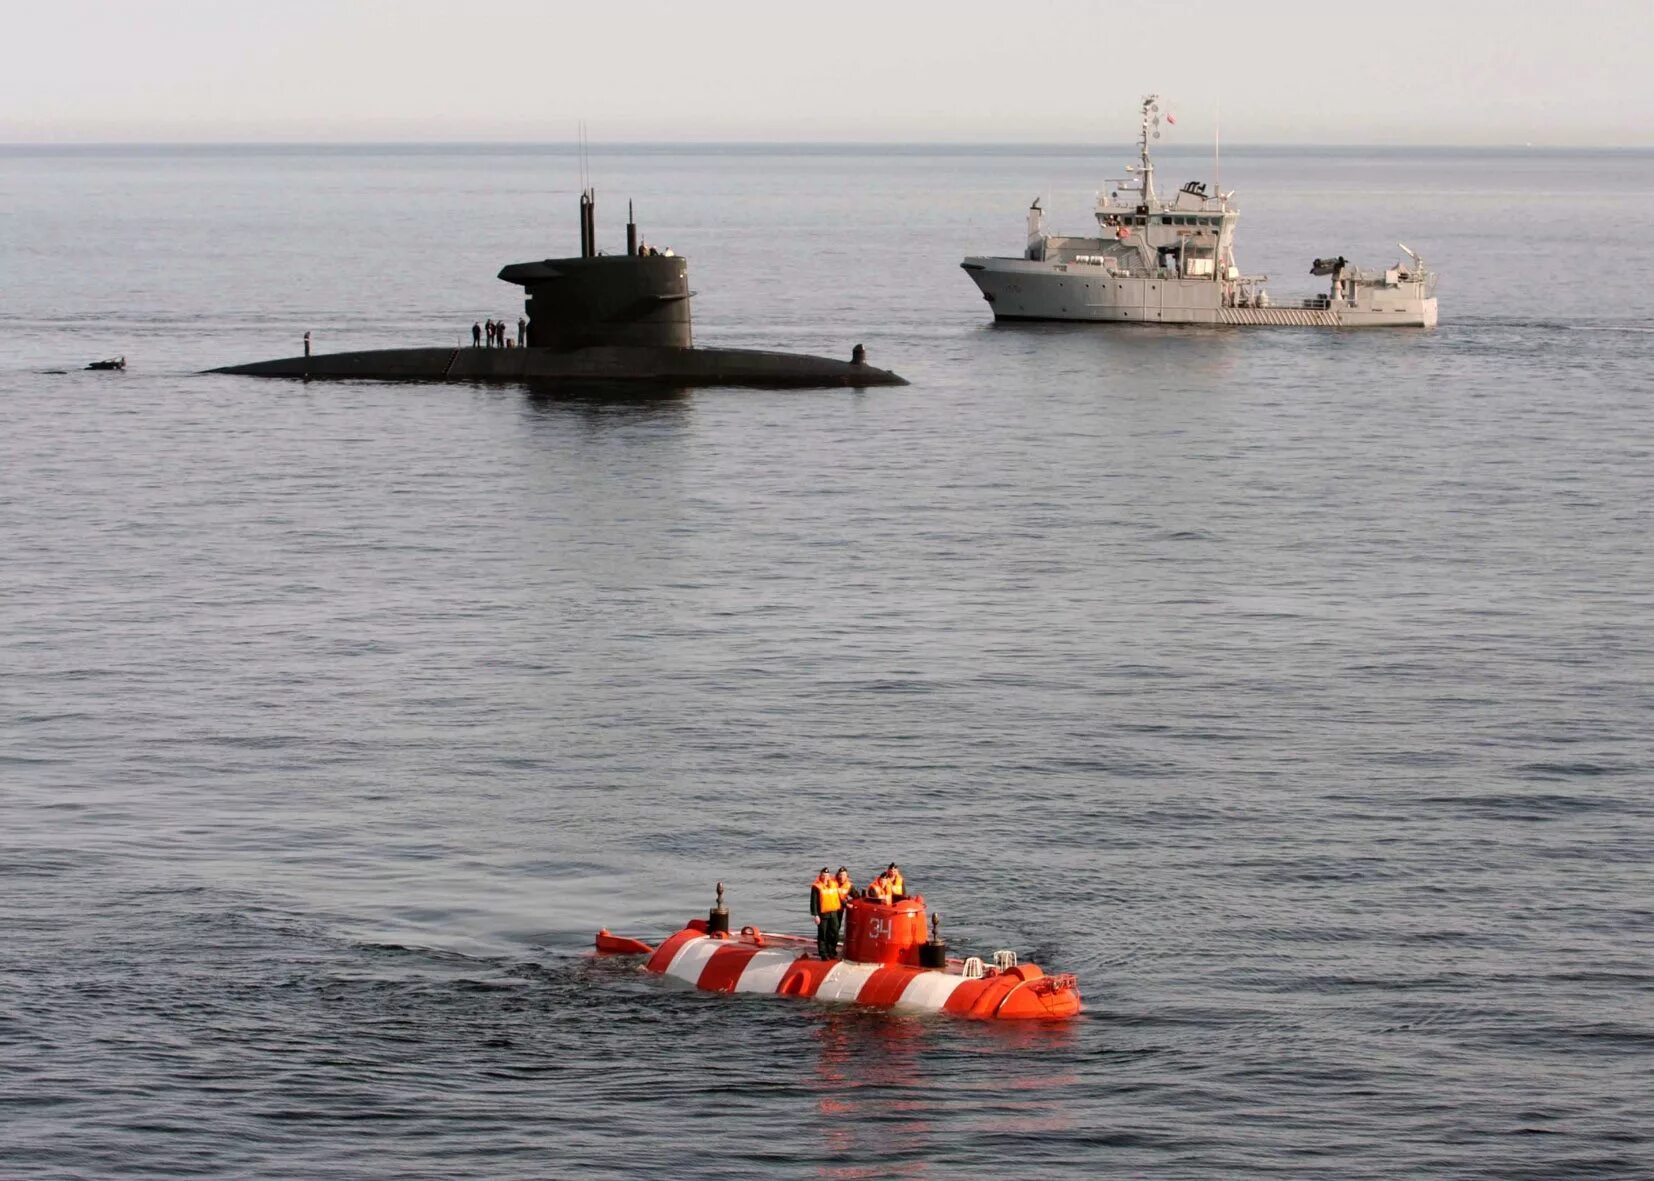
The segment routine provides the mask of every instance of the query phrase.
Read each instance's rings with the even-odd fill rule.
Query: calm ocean
[[[1095,149],[614,149],[591,159],[603,246],[618,248],[628,197],[649,240],[688,255],[699,341],[848,355],[856,342],[913,384],[869,392],[704,391],[632,398],[505,388],[266,382],[195,371],[300,351],[456,342],[476,319],[520,314],[500,265],[573,251],[578,161],[566,149],[0,149],[0,1176],[277,1178],[1654,1177],[1654,153],[1237,150],[1222,165],[1243,211],[1238,258],[1281,298],[1311,291],[1314,255],[1388,264],[1404,240],[1441,272],[1439,330],[1357,333],[993,325],[959,259],[1020,250],[1028,201],[1043,191],[1054,227],[1076,227],[1128,148]],[[655,938],[705,909],[722,878],[737,922],[801,930],[813,871],[846,862],[863,878],[895,858],[962,948],[1006,947],[1080,977],[1088,1012],[1068,1026],[1007,1028],[678,992],[586,952],[599,925]],[[1204,158],[1164,155],[1163,181],[1208,175]],[[79,370],[122,353],[126,373]]]

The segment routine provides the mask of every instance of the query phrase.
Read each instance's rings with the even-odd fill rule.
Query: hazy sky
[[[130,0],[0,1],[0,141],[231,140],[570,140],[583,117],[594,140],[949,140],[1013,142],[1126,141],[1139,96],[1158,90],[1179,119],[1178,139],[1207,139],[1219,100],[1226,142],[1654,145],[1654,0],[1433,0],[1248,0],[1109,3],[1074,0],[840,0],[830,3],[610,0],[578,5],[546,0]]]

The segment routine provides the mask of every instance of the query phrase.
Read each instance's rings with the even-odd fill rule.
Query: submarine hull
[[[366,380],[444,382],[553,383],[619,382],[677,387],[742,386],[781,388],[870,387],[908,384],[893,372],[866,365],[807,355],[758,350],[627,345],[605,345],[571,350],[541,347],[511,348],[407,348],[301,356],[214,369],[209,372],[250,376],[323,380]]]
[[[1009,949],[995,952],[992,967],[979,958],[950,959],[932,924],[927,942],[924,898],[915,895],[892,903],[865,897],[849,899],[845,907],[844,958],[822,958],[817,939],[788,934],[766,933],[748,925],[731,934],[719,883],[719,907],[654,946],[602,929],[594,942],[599,955],[645,955],[644,970],[708,992],[760,994],[838,1002],[902,1013],[931,1013],[1000,1020],[1061,1020],[1075,1017],[1083,1008],[1077,982],[1071,974],[1047,975],[1038,965],[1021,963]]]
[[[997,1020],[1066,1020],[1079,1014],[1083,1006],[1075,979],[1068,973],[1050,977],[1033,964],[988,967],[975,960],[977,972],[967,970],[967,961],[945,960],[942,967],[932,968],[887,960],[822,959],[815,955],[815,939],[743,928],[739,934],[709,931],[705,920],[698,920],[654,946],[602,930],[595,941],[598,955],[645,955],[644,970],[708,992],[757,994],[842,1003],[903,1014],[934,1014]]]
[[[804,938],[755,933],[713,935],[692,927],[668,937],[650,955],[643,968],[707,992],[760,994],[850,1004],[902,1014],[935,1014],[991,1020],[1066,1020],[1082,1011],[1081,996],[1071,976],[1048,977],[1035,965],[1022,965],[969,978],[956,967],[938,970],[899,964],[816,958]]]

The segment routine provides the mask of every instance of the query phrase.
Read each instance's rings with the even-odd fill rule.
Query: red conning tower
[[[920,966],[920,948],[928,939],[925,907],[922,897],[917,896],[886,904],[867,898],[854,898],[847,903],[843,952],[843,959],[863,963]]]

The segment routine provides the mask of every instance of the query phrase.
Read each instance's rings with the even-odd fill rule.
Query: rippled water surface
[[[622,152],[593,159],[606,245],[634,196],[647,237],[689,255],[700,341],[847,353],[857,340],[914,384],[864,393],[707,390],[651,397],[479,387],[294,384],[196,374],[203,367],[291,354],[308,328],[322,350],[452,341],[478,317],[519,314],[501,264],[567,252],[575,238],[573,157],[529,150],[19,152],[0,153],[0,1173],[23,1178],[176,1177],[1646,1177],[1654,1175],[1654,802],[1654,562],[1650,550],[1654,393],[1654,156],[1240,153],[1223,166],[1243,205],[1241,261],[1295,294],[1314,254],[1390,262],[1398,236],[1442,270],[1442,327],[1426,334],[994,327],[957,261],[965,252],[1016,252],[1034,192],[1070,227],[1120,152]],[[1088,1012],[1068,1026],[1003,1028],[683,993],[586,952],[601,924],[654,938],[702,910],[723,878],[738,921],[797,930],[813,870],[846,861],[863,877],[897,858],[963,948],[1006,947],[1081,978]],[[124,352],[127,373],[78,370]]]

